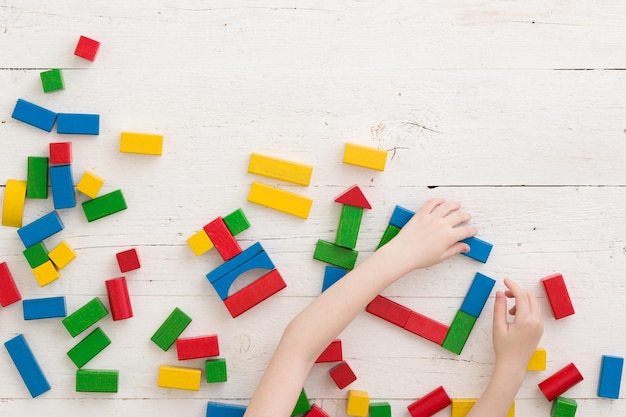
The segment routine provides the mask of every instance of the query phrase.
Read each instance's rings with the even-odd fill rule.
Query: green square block
[[[62,322],[72,337],[74,337],[82,332],[104,317],[109,313],[98,297],[96,297],[62,320]]]
[[[317,243],[313,258],[320,261],[345,269],[350,270],[354,268],[358,254],[358,252],[348,248],[344,248],[320,239]]]
[[[250,227],[250,224],[242,209],[238,209],[223,218],[223,220],[229,230],[233,236],[235,236]]]
[[[401,229],[397,227],[390,224],[389,224],[386,229],[377,248],[378,249],[383,246],[391,240],[399,233]]]
[[[29,156],[27,160],[27,184],[26,197],[34,199],[48,199],[48,164],[49,158],[45,157],[39,157]]]
[[[391,405],[387,402],[380,402],[378,403],[370,403],[369,409],[369,413],[370,417],[392,417],[391,410]]]
[[[111,341],[105,333],[99,328],[96,329],[70,350],[67,353],[68,356],[77,367],[81,368],[111,343]]]
[[[552,403],[551,413],[551,417],[574,417],[576,413],[577,407],[577,402],[574,400],[561,397],[557,397]]]
[[[49,260],[48,252],[43,242],[39,242],[23,251],[23,253],[31,268],[31,270],[43,264]]]
[[[64,89],[64,85],[62,73],[61,69],[53,69],[39,73],[40,76],[44,92],[47,93]]]
[[[459,310],[456,315],[450,327],[442,346],[446,349],[454,353],[459,354],[461,353],[477,319],[469,314]]]
[[[83,210],[88,221],[91,222],[118,212],[127,209],[127,206],[121,190],[117,190],[87,201],[82,204]]]
[[[355,249],[362,219],[363,212],[363,208],[347,205],[343,205],[338,230],[337,229],[336,245],[347,248]]]
[[[84,370],[78,369],[76,375],[76,392],[118,392],[118,385],[119,373],[118,371],[96,370]]]
[[[206,378],[206,383],[227,382],[227,373],[226,360],[223,358],[219,358],[215,359],[210,359],[205,362]]]
[[[181,310],[179,308],[175,308],[169,316],[157,330],[151,338],[152,341],[163,350],[166,352],[190,323],[193,320]]]
[[[302,389],[302,390],[296,404],[291,416],[292,417],[303,414],[311,410],[312,407],[304,389]]]

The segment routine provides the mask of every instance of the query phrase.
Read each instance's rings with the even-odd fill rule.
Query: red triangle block
[[[336,198],[335,202],[348,205],[366,209],[372,209],[370,204],[362,192],[358,185],[354,185],[347,190]]]

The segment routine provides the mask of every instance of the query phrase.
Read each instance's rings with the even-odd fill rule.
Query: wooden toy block
[[[561,274],[558,273],[541,279],[544,288],[555,319],[560,319],[574,314],[575,312],[564,280]]]
[[[59,273],[51,261],[48,261],[37,267],[32,270],[35,277],[41,288],[60,278],[60,274]]]
[[[63,77],[61,69],[53,69],[41,72],[40,77],[44,93],[47,93],[62,90],[64,89],[64,84]]]
[[[158,387],[185,390],[199,391],[201,382],[201,369],[178,367],[163,365],[159,367],[158,380]]]
[[[12,118],[46,131],[51,132],[57,117],[56,113],[22,99],[18,99],[16,105],[12,114]]]
[[[597,393],[598,397],[619,399],[621,381],[624,361],[625,358],[606,355],[602,355],[602,359],[600,375]]]
[[[293,417],[307,412],[312,408],[310,402],[304,389],[302,389],[294,409],[291,414],[291,417]]]
[[[21,228],[22,226],[23,217],[25,202],[27,191],[27,181],[15,180],[8,179],[6,183],[2,211],[2,225],[4,226]]]
[[[451,417],[465,417],[477,402],[477,399],[452,399]],[[515,402],[513,402],[506,416],[504,417],[515,417]]]
[[[57,297],[53,297],[33,299],[23,300],[23,314],[24,320],[32,320],[67,317],[65,297],[61,296]]]
[[[383,296],[378,295],[366,306],[366,311],[383,319],[391,323],[404,328],[412,312],[413,311]]]
[[[235,236],[249,228],[250,224],[242,209],[238,209],[223,218],[224,223],[232,235]]]
[[[574,417],[576,413],[577,407],[577,402],[574,400],[561,397],[557,397],[552,403],[550,415],[552,417]]]
[[[101,392],[114,393],[118,392],[118,388],[119,372],[116,370],[86,370],[78,369],[76,373],[76,392]]]
[[[255,174],[275,179],[305,186],[309,186],[311,176],[314,167],[264,155],[253,153],[252,152],[248,168],[248,173]]]
[[[330,417],[330,415],[325,412],[319,407],[317,405],[313,404],[310,411],[307,413],[305,417]],[[388,416],[391,417],[391,415]],[[373,417],[375,416],[370,416]]]
[[[50,390],[50,386],[25,338],[22,334],[18,334],[17,336],[7,341],[4,345],[16,367],[30,394],[34,398]]]
[[[141,266],[141,264],[136,248],[133,248],[128,250],[120,252],[116,254],[117,261],[121,272],[124,273],[133,270],[139,269]]]
[[[452,403],[450,398],[442,386],[440,386],[423,397],[412,403],[407,407],[412,417],[429,417],[444,409]]]
[[[441,346],[446,349],[456,354],[460,355],[477,319],[471,315],[459,310],[456,315],[451,325],[444,341]]]
[[[48,199],[48,157],[39,157],[29,156],[27,164],[27,178],[26,197],[36,199]]]
[[[6,262],[2,262],[0,265],[0,304],[2,307],[6,307],[22,299],[11,273]]]
[[[407,330],[413,333],[429,340],[439,345],[442,345],[449,331],[449,327],[437,321],[411,310],[411,314],[403,327]]]
[[[492,244],[475,237],[471,237],[460,241],[470,245],[470,252],[462,252],[462,254],[466,256],[481,262],[486,263],[493,247]]]
[[[243,417],[244,414],[247,408],[246,406],[228,404],[222,403],[212,402],[208,402],[207,407],[206,417]]]
[[[50,160],[49,161],[50,165],[68,165],[72,163],[72,142],[54,142],[49,145]]]
[[[58,166],[51,166],[49,170],[49,174],[53,199],[54,207],[56,209],[72,208],[76,206],[76,201],[73,183],[73,178],[71,170],[71,165],[62,165]]]
[[[88,335],[80,342],[67,352],[68,356],[77,367],[77,368],[81,368],[108,346],[111,342],[107,335],[98,327]]]
[[[389,224],[396,227],[400,230],[414,215],[416,213],[401,206],[397,205],[394,209]]]
[[[322,293],[344,276],[346,275],[348,271],[342,268],[331,266],[326,266],[322,288]]]
[[[100,42],[97,41],[84,36],[80,36],[79,40],[73,54],[77,56],[93,62],[100,46]]]
[[[531,357],[528,364],[526,369],[529,371],[545,371],[546,369],[547,357],[547,353],[545,349],[541,348],[537,348]]]
[[[104,183],[103,179],[90,172],[85,172],[76,187],[76,190],[86,195],[91,198],[96,198],[101,188]]]
[[[231,271],[212,283],[215,290],[222,300],[228,299],[229,292],[232,285],[237,278],[246,272],[258,269],[269,271],[273,270],[275,266],[265,251],[263,251],[242,265]]]
[[[286,287],[286,284],[278,271],[274,269],[249,285],[224,300],[224,304],[233,318],[235,318]]]
[[[371,169],[375,170],[384,171],[388,152],[387,151],[355,144],[347,143],[344,152],[343,159],[343,163]]]
[[[176,307],[154,334],[151,338],[152,341],[164,351],[167,351],[188,325],[191,323],[192,319],[181,310]]]
[[[218,336],[216,335],[205,336],[177,339],[176,341],[176,345],[178,360],[185,360],[219,356],[220,350],[219,351]]]
[[[187,239],[188,244],[196,256],[199,256],[207,252],[214,247],[212,242],[204,230],[201,230],[196,233]]]
[[[348,395],[346,414],[350,416],[365,417],[368,415],[369,407],[369,394],[365,391],[353,390],[349,390]]]
[[[377,247],[377,249],[378,249],[383,246],[394,238],[399,233],[401,229],[398,228],[392,225],[388,225]]]
[[[477,272],[460,308],[460,310],[477,318],[479,317],[495,284],[496,281],[482,274]]]
[[[210,272],[206,275],[209,282],[214,283],[249,261],[259,254],[265,251],[260,243],[258,242],[252,245],[228,261],[227,261]]]
[[[64,113],[59,113],[57,116],[57,134],[69,134],[92,135],[99,135],[100,119],[100,114],[86,114]]]
[[[247,200],[251,202],[305,219],[307,219],[313,202],[313,200],[303,196],[253,181]]]
[[[227,261],[243,251],[220,216],[208,224],[203,227],[204,230],[207,234],[213,244],[224,261]]]
[[[335,243],[338,246],[351,249],[355,249],[362,219],[363,210],[364,209],[348,205],[343,205]]]
[[[121,190],[117,190],[82,203],[83,210],[89,223],[94,221],[121,211],[127,209],[127,206]]]
[[[155,155],[159,156],[162,155],[163,139],[163,135],[127,132],[122,132],[120,140],[120,152],[125,153],[130,153],[150,155]]]
[[[342,204],[364,209],[371,209],[371,205],[364,195],[362,191],[358,185],[354,185],[344,192],[337,197],[336,196],[335,202]]]
[[[57,212],[53,211],[34,221],[25,226],[21,227],[17,232],[25,247],[28,248],[63,230],[64,226]]]
[[[317,243],[313,258],[320,261],[348,270],[352,270],[354,268],[359,252],[352,249],[341,247],[329,242],[320,239]]]
[[[315,363],[336,362],[343,361],[342,344],[341,339],[336,339],[330,343],[328,347],[324,350],[316,360]]]
[[[23,253],[32,270],[33,269],[41,265],[49,260],[48,252],[43,242],[40,242],[24,250]]]
[[[370,403],[369,408],[369,417],[392,417],[391,410],[391,405],[387,402],[377,402],[375,403]]]
[[[62,323],[73,338],[90,327],[108,314],[108,312],[98,297],[95,297],[84,305],[65,318]]]
[[[76,254],[66,241],[62,241],[62,242],[50,251],[48,255],[50,259],[58,269],[63,269],[71,262],[76,258]]]
[[[133,317],[133,313],[130,299],[127,286],[126,277],[118,277],[118,278],[107,280],[105,282],[109,303],[113,320],[115,321],[127,319]]]
[[[343,361],[333,367],[329,370],[329,374],[339,389],[343,389],[349,385],[358,379],[349,365],[346,361]]]
[[[219,358],[217,359],[210,359],[205,362],[206,378],[206,382],[208,383],[227,382],[227,373],[226,360],[223,358]]]
[[[548,401],[551,401],[584,379],[574,364],[570,363],[554,374],[540,383],[538,385],[540,389]]]

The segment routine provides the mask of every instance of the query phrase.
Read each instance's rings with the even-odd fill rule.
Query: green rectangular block
[[[218,358],[216,359],[210,359],[205,362],[206,378],[206,383],[227,382],[227,373],[226,360],[223,358]]]
[[[104,317],[109,313],[98,297],[97,296],[61,321],[72,337],[74,337],[82,332]]]
[[[363,208],[343,204],[342,210],[335,244],[342,247],[353,249],[355,248],[361,224],[363,212]]]
[[[77,367],[81,368],[111,343],[110,339],[108,337],[100,328],[97,328],[80,342],[67,352],[68,356]]]
[[[43,264],[49,260],[48,252],[43,242],[39,242],[23,251],[23,253],[32,270],[33,269]]]
[[[34,199],[48,199],[48,157],[37,157],[29,156],[27,164],[27,182],[26,197]]]
[[[552,402],[551,413],[551,417],[574,417],[576,413],[577,407],[577,403],[575,400],[562,397],[558,397]]]
[[[383,246],[391,240],[399,233],[401,229],[397,227],[390,224],[389,224],[386,229],[377,248],[378,249]]]
[[[293,411],[291,415],[291,417],[292,417],[303,414],[311,410],[312,407],[304,389],[302,389],[302,390]]]
[[[223,218],[223,220],[229,230],[233,236],[235,236],[250,227],[250,224],[242,209],[238,209]]]
[[[86,370],[78,369],[76,375],[76,392],[118,392],[118,388],[119,372],[116,370]]]
[[[348,270],[353,270],[358,255],[357,251],[348,248],[344,248],[320,239],[317,243],[313,258],[320,261]]]
[[[377,403],[370,403],[369,408],[369,417],[392,417],[391,410],[391,405],[387,402],[379,402]]]
[[[121,211],[127,209],[127,205],[120,189],[106,194],[100,196],[82,203],[83,210],[88,221],[91,222]]]
[[[193,320],[181,310],[176,307],[164,322],[157,330],[151,338],[152,341],[163,350],[167,351],[184,330],[190,323]]]
[[[460,354],[470,334],[477,319],[471,315],[459,310],[456,315],[443,342],[442,347],[456,354]]]

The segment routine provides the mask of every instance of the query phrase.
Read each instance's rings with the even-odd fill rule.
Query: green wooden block
[[[23,253],[31,268],[31,270],[43,264],[49,260],[48,252],[43,242],[39,242],[23,251]]]
[[[109,313],[98,297],[96,297],[62,320],[62,322],[72,337],[74,337],[82,332],[104,317]]]
[[[27,182],[26,197],[34,199],[48,199],[48,163],[49,159],[46,157],[37,157],[29,156],[27,164]]]
[[[335,244],[342,247],[353,249],[355,248],[361,224],[363,212],[363,208],[347,205],[343,205]]]
[[[456,315],[443,342],[442,347],[456,354],[460,354],[470,334],[477,319],[469,314],[459,310]]]
[[[401,229],[397,227],[390,224],[389,224],[386,229],[377,248],[378,249],[383,246],[391,240],[399,233]]]
[[[98,370],[84,370],[78,369],[76,375],[76,392],[118,392],[118,385],[119,373],[118,371]]]
[[[173,311],[158,329],[150,339],[163,350],[167,351],[184,330],[190,323],[193,320],[181,310],[176,307]]]
[[[100,328],[97,328],[87,336],[80,342],[67,352],[68,356],[77,367],[81,368],[111,343],[110,339],[108,337]]]
[[[53,69],[39,73],[40,76],[44,92],[47,93],[64,89],[64,85],[62,73],[61,69]]]
[[[302,389],[302,390],[296,404],[294,409],[291,415],[292,417],[303,414],[311,410],[312,407],[304,389]]]
[[[226,382],[227,380],[227,373],[226,360],[223,358],[214,359],[206,360],[205,365],[206,375],[206,379],[207,383]]]
[[[576,413],[577,407],[577,402],[574,400],[561,397],[558,397],[552,401],[551,417],[574,417]]]
[[[345,269],[349,270],[353,269],[358,255],[357,251],[348,248],[344,248],[320,239],[317,243],[313,258],[320,261]]]
[[[391,410],[391,405],[387,402],[379,402],[377,403],[370,403],[369,408],[369,417],[392,417]]]
[[[242,209],[238,209],[223,218],[223,220],[229,230],[233,236],[235,236],[250,227],[250,224]]]
[[[87,201],[82,204],[83,210],[88,221],[91,222],[118,212],[127,209],[127,205],[120,189],[115,191],[111,192]]]

